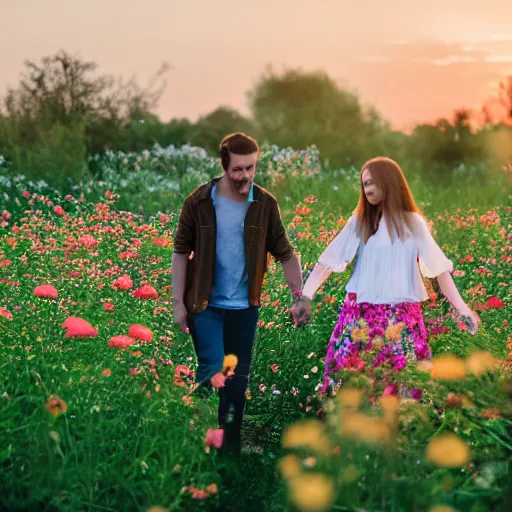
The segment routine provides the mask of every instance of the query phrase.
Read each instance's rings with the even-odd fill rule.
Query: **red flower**
[[[111,338],[108,342],[109,347],[122,348],[128,347],[134,343],[134,340],[128,336],[123,335],[119,335]]]
[[[136,339],[147,342],[152,341],[153,337],[153,332],[148,328],[142,325],[138,324],[132,324],[129,329],[129,336]]]
[[[499,298],[497,296],[493,296],[486,302],[485,306],[488,308],[500,308],[505,307],[505,303]]]
[[[74,271],[69,273],[69,277],[78,277],[80,276],[80,272]]]
[[[113,304],[109,303],[104,303],[103,306],[104,310],[109,311],[114,311],[115,308]]]
[[[10,266],[12,263],[12,261],[7,259],[5,260],[0,261],[0,267],[5,267],[3,268]]]
[[[30,196],[30,192],[26,191],[25,190],[22,194],[23,197],[25,198],[29,198]]]
[[[55,206],[53,210],[57,215],[61,215],[61,217],[65,213],[63,208],[59,205],[57,206]]]
[[[78,317],[69,317],[63,322],[62,327],[68,330],[67,331],[64,338],[87,337],[96,337],[98,333],[98,329],[92,327],[90,323],[83,319]]]
[[[133,292],[132,295],[137,298],[144,299],[158,299],[158,295],[156,291],[151,285],[147,284],[140,287]]]
[[[159,246],[165,246],[169,245],[169,241],[167,239],[163,238],[157,238],[153,240],[153,244]]]
[[[44,284],[46,285],[41,285],[36,287],[34,290],[34,294],[39,297],[56,298],[54,299],[58,298],[58,292],[56,288],[51,285]]]
[[[124,290],[128,290],[132,288],[133,284],[133,283],[129,275],[125,274],[124,275],[118,278],[113,282],[112,287],[115,289],[120,288]]]

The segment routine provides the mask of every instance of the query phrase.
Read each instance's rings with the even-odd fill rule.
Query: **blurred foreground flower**
[[[433,366],[430,372],[432,378],[444,380],[460,380],[466,377],[466,369],[464,360],[452,354],[443,354],[432,359]]]
[[[466,367],[468,371],[478,377],[488,372],[497,369],[498,365],[498,360],[488,352],[484,351],[478,351],[471,353],[466,362]]]
[[[330,510],[334,497],[334,483],[332,479],[320,473],[313,473],[311,472],[298,475],[290,479],[288,483],[291,501],[303,512],[321,512]]]
[[[452,433],[447,433],[434,437],[428,445],[426,451],[426,458],[432,463],[440,467],[447,468],[452,468],[463,467],[470,461],[471,455],[468,444]]]
[[[138,340],[147,342],[152,341],[153,337],[153,333],[150,329],[143,325],[137,324],[132,324],[129,329],[129,336],[133,338]]]
[[[204,443],[206,447],[212,446],[218,449],[220,449],[222,445],[223,441],[224,431],[223,429],[208,429],[205,438]]]
[[[47,402],[45,406],[52,416],[57,416],[60,414],[65,413],[67,409],[67,405],[62,399],[55,395],[51,395]]]
[[[34,294],[38,297],[47,298],[54,298],[54,299],[58,298],[58,293],[57,289],[53,286],[52,285],[44,284],[45,285],[41,285],[37,286],[34,290]]]
[[[108,342],[108,347],[123,348],[128,347],[134,343],[134,341],[131,337],[123,335],[113,336]]]
[[[282,438],[282,444],[284,448],[310,448],[323,454],[328,454],[330,451],[330,446],[329,441],[324,431],[323,425],[317,420],[307,420],[289,426],[285,431]]]

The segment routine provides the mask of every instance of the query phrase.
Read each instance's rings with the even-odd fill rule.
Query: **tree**
[[[246,133],[247,135],[256,137],[254,125],[251,120],[243,116],[235,110],[229,107],[221,106],[209,114],[199,119],[196,123],[192,131],[190,138],[191,144],[205,148],[212,155],[217,156],[220,142],[227,134],[239,131]]]
[[[380,137],[387,129],[387,125],[373,108],[366,109],[361,106],[356,95],[343,90],[324,72],[306,72],[291,70],[278,75],[269,70],[248,94],[254,121],[259,132],[266,141],[285,147],[290,146],[297,150],[315,144],[324,158],[329,158],[333,165],[359,164],[371,154],[381,151]]]

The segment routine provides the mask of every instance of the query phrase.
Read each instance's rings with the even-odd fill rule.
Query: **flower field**
[[[435,237],[455,266],[454,279],[463,298],[480,315],[481,328],[475,337],[467,333],[437,289],[423,308],[433,354],[433,365],[396,371],[396,379],[415,389],[414,399],[400,400],[373,385],[363,371],[347,370],[345,390],[333,399],[319,396],[328,340],[334,326],[350,272],[332,275],[316,297],[312,321],[305,328],[295,329],[289,311],[290,297],[280,267],[271,260],[266,278],[247,404],[245,434],[247,449],[239,469],[218,459],[212,430],[216,427],[216,397],[186,399],[196,363],[190,339],[173,325],[171,275],[172,237],[177,221],[179,196],[169,210],[148,216],[126,208],[121,184],[105,181],[105,187],[66,197],[18,179],[0,201],[0,509],[5,510],[232,510],[358,510],[375,511],[508,510],[511,501],[512,437],[512,339],[508,325],[511,309],[512,207],[501,205],[445,209],[432,201],[425,211]],[[354,198],[354,179],[339,174],[336,183],[325,184],[325,194],[312,188],[297,201],[279,198],[285,224],[307,274],[326,245],[345,223],[351,210],[342,211],[331,199],[338,187]],[[291,176],[309,155],[283,157],[280,167],[292,166]],[[269,188],[279,190],[279,173],[265,176]],[[308,180],[321,179],[312,170]]]

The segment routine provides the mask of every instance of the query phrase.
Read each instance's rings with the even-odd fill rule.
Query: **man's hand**
[[[223,388],[225,386],[225,382],[227,377],[221,372],[217,372],[217,373],[212,376],[214,377],[211,377],[210,381],[212,385],[215,389]]]
[[[190,332],[187,322],[187,311],[183,302],[179,301],[175,301],[173,309],[174,313],[174,321],[185,334],[189,334]]]
[[[293,317],[294,321],[296,327],[307,324],[311,318],[312,310],[311,300],[303,295],[302,297],[298,297],[293,300],[290,310]]]

